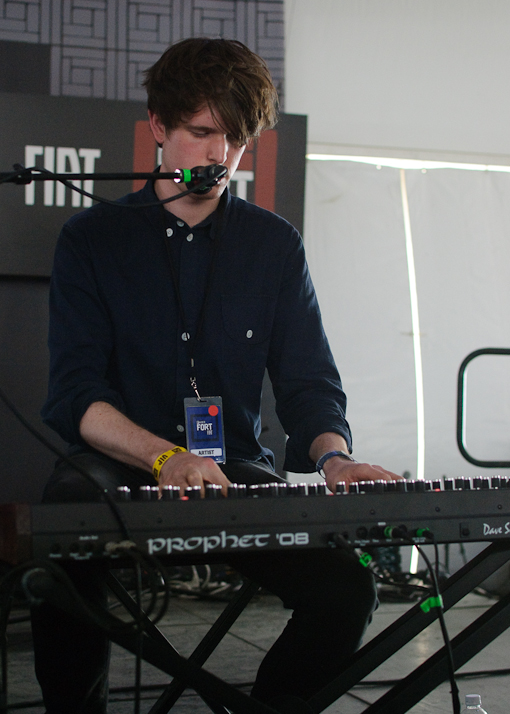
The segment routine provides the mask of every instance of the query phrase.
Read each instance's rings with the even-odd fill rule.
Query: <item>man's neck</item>
[[[197,196],[190,194],[174,201],[164,204],[164,208],[170,212],[175,216],[186,222],[188,226],[192,227],[200,223],[216,210],[218,206],[220,198],[213,198],[209,199],[205,196]],[[178,195],[180,192],[175,190],[175,186],[166,181],[155,181],[155,191],[160,201],[173,195]]]

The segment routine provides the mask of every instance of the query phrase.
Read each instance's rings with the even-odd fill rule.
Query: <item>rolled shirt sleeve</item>
[[[105,401],[123,412],[124,403],[121,395],[111,387],[107,378],[108,366],[114,346],[112,326],[95,279],[93,266],[87,253],[79,248],[84,244],[77,239],[71,222],[62,230],[56,249],[50,289],[50,324],[49,328],[50,372],[48,397],[42,411],[43,420],[65,440],[73,444],[81,443],[78,424],[92,402]]]

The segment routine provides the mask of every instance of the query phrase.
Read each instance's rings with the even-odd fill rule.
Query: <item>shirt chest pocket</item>
[[[260,344],[269,338],[272,326],[275,300],[269,296],[247,295],[222,295],[222,316],[224,329],[228,336],[236,342],[247,345],[253,344]]]

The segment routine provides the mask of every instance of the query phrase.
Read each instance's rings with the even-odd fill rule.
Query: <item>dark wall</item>
[[[39,413],[46,394],[48,363],[47,339],[48,313],[47,309],[49,280],[10,278],[3,277],[0,281],[0,388],[28,421],[56,446],[66,447],[59,437],[42,424]],[[56,457],[34,438],[6,407],[4,403],[0,401],[0,502],[26,501],[37,503]]]
[[[51,49],[50,45],[32,44],[24,42],[0,42],[0,92],[9,92],[39,94],[46,95],[50,93],[50,57]]]

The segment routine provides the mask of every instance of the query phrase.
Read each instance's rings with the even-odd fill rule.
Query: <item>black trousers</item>
[[[335,677],[358,648],[377,602],[373,576],[348,553],[333,548],[317,551],[298,550],[286,552],[246,554],[229,558],[229,563],[241,573],[280,597],[285,607],[294,611],[284,630],[261,663],[251,696],[274,705],[293,697],[306,700]],[[33,608],[32,623],[36,674],[42,690],[47,714],[102,714],[106,712],[108,693],[109,641],[105,635],[44,602]],[[102,487],[114,491],[120,484],[135,489],[144,484],[155,485],[151,474],[125,465],[95,452],[81,452],[72,457],[99,481]],[[45,488],[44,502],[70,502],[99,500],[98,492],[79,473],[67,464],[59,464]],[[107,566],[99,567],[86,562],[76,562],[65,565],[79,592],[92,601],[106,603],[105,575]],[[250,484],[276,481],[278,477],[263,463],[229,462],[222,467],[230,481]]]

